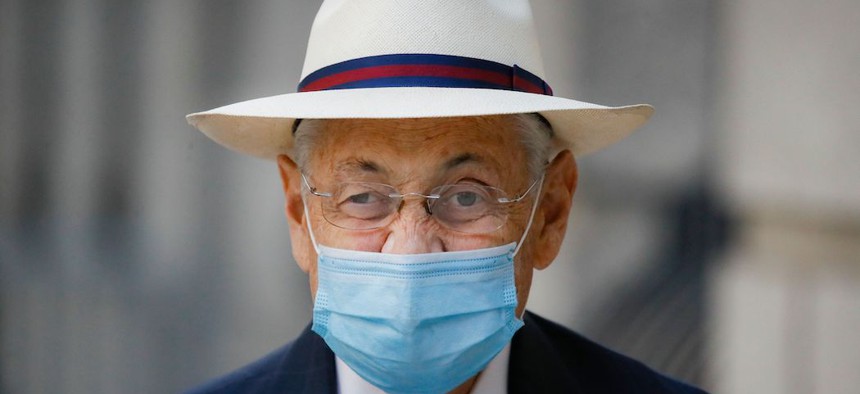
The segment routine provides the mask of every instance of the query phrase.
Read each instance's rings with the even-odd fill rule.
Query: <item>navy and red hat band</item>
[[[496,89],[518,91],[552,96],[552,90],[546,82],[536,75],[515,65],[509,66],[495,62],[481,59],[448,55],[428,54],[393,54],[360,58],[337,63],[315,71],[303,79],[298,86],[298,92],[304,92],[341,89],[390,87],[440,87]]]

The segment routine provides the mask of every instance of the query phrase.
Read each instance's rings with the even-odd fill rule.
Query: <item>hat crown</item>
[[[301,79],[324,67],[350,60],[374,56],[397,54],[428,54],[449,55],[482,59],[512,66],[516,65],[542,78],[544,71],[530,5],[526,0],[327,0],[321,6],[312,27]]]

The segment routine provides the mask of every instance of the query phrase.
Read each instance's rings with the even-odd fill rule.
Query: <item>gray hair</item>
[[[528,169],[531,179],[535,179],[541,175],[548,161],[552,144],[553,132],[549,123],[542,115],[535,113],[512,114],[521,136],[521,142],[527,154],[528,160]],[[318,133],[323,125],[324,119],[301,119],[298,124],[294,126],[294,158],[299,169],[307,174],[311,170],[308,166]]]
[[[553,131],[549,122],[541,115],[537,113],[526,113],[513,115],[519,131],[521,135],[521,142],[527,154],[528,160],[528,168],[531,179],[535,179],[541,175],[549,161],[552,147]]]

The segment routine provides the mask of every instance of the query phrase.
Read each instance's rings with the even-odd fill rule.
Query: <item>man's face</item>
[[[333,191],[344,182],[368,182],[389,184],[402,193],[427,193],[436,186],[449,184],[474,183],[496,187],[512,197],[524,192],[534,180],[528,172],[528,158],[514,120],[508,116],[486,117],[399,119],[357,119],[325,121],[317,134],[306,170],[311,185],[321,192]],[[478,249],[518,242],[525,231],[532,205],[539,196],[534,190],[524,201],[511,205],[506,223],[497,230],[484,234],[468,234],[452,230],[440,224],[426,210],[425,200],[407,197],[389,225],[371,230],[347,230],[332,225],[323,218],[320,197],[306,195],[308,218],[298,211],[296,204],[301,204],[301,182],[294,164],[283,155],[280,161],[287,197],[287,215],[290,220],[294,254],[300,267],[309,274],[312,296],[316,291],[317,282],[316,255],[303,220],[309,220],[318,244],[336,248],[387,253],[410,254]],[[535,253],[545,226],[547,209],[560,209],[555,201],[551,207],[543,207],[535,217],[535,223],[515,261],[515,269],[519,303],[517,313],[522,313],[531,283],[533,267],[542,268],[550,263],[534,259],[546,259],[546,253]],[[546,183],[558,185],[555,166],[550,167]],[[565,223],[572,193],[572,184],[563,207]],[[567,153],[567,168],[575,173],[575,166]],[[549,184],[541,195],[558,192]],[[558,245],[541,245],[552,248],[557,253]]]

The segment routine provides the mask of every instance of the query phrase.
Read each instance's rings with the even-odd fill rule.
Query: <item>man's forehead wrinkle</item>
[[[515,178],[507,175],[523,166],[516,164],[522,161],[520,141],[516,125],[504,116],[484,117],[413,119],[334,119],[326,121],[316,148],[315,156],[323,160],[317,163],[325,168],[331,176],[341,181],[368,177],[408,189],[440,182],[451,182],[450,176],[465,175],[464,171],[471,171],[482,180],[505,189],[520,187],[519,181],[514,181],[514,185],[507,185]]]

